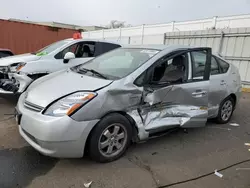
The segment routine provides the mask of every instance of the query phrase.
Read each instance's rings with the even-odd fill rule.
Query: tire
[[[234,109],[235,102],[233,98],[229,96],[230,97],[228,97],[222,101],[222,103],[220,105],[218,115],[216,119],[216,122],[219,124],[225,124],[229,122],[232,116]],[[230,108],[228,108],[227,112],[228,112],[226,116],[224,115],[224,118],[223,115],[224,113],[225,114],[223,111],[227,105],[230,105],[231,106],[231,111],[229,114],[229,110]]]
[[[91,133],[88,145],[89,147],[89,155],[92,160],[103,163],[110,162],[116,160],[122,156],[124,154],[128,147],[131,141],[132,137],[132,127],[128,119],[120,114],[116,113],[105,116],[100,122],[99,122]],[[109,153],[112,149],[113,153]],[[119,127],[119,131],[118,129],[117,127]]]

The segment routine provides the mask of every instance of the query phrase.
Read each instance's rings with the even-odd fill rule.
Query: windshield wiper
[[[104,79],[108,79],[108,77],[92,69],[89,69],[81,68],[77,70],[81,73],[82,72],[87,73],[85,72],[90,72]]]

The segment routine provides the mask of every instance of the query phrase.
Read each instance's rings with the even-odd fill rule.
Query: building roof
[[[107,29],[105,27],[95,26],[82,26],[71,24],[56,22],[38,22],[26,20],[14,19],[7,19],[10,21],[20,22],[25,23],[41,25],[46,26],[62,28],[69,29],[77,30],[90,31],[103,29]]]

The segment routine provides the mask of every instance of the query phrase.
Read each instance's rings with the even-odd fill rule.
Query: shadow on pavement
[[[28,147],[22,147],[24,148],[16,149],[8,149],[0,150],[0,187],[3,188],[22,188],[27,186],[32,180],[38,176],[44,175],[45,174],[51,169],[54,167],[58,160],[58,159],[51,158],[43,156],[33,149],[34,148]]]

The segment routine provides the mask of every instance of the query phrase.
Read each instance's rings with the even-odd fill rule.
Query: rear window
[[[7,51],[0,51],[0,58],[11,56],[13,55],[11,52]]]

